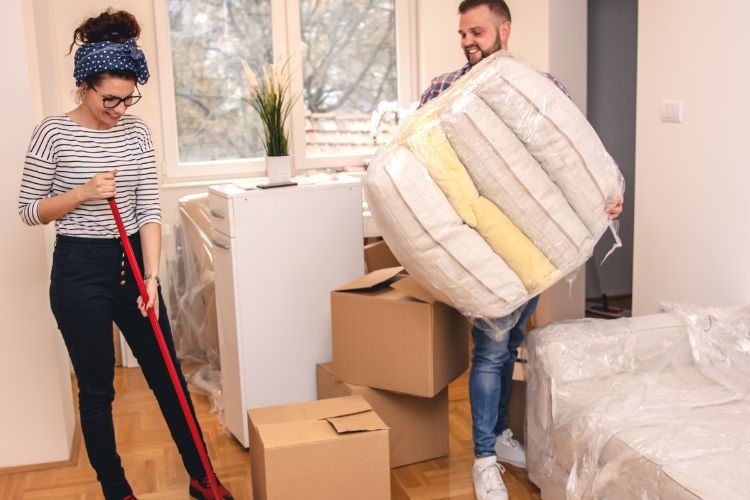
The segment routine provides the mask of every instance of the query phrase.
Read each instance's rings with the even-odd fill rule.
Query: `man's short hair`
[[[463,14],[472,9],[486,4],[490,10],[495,12],[508,21],[511,21],[511,15],[510,10],[507,4],[504,0],[463,0],[458,7],[459,14]]]

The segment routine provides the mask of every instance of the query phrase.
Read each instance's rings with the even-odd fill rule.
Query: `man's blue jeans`
[[[472,431],[476,457],[483,457],[495,455],[494,447],[496,436],[504,431],[508,426],[507,409],[512,381],[513,368],[517,357],[518,349],[524,338],[527,320],[537,307],[538,296],[532,299],[520,309],[520,314],[515,313],[506,317],[489,320],[475,320],[472,330],[474,344],[469,386],[470,401],[473,424]],[[492,335],[497,339],[498,333],[510,328],[508,335],[500,335],[500,340],[493,340]]]

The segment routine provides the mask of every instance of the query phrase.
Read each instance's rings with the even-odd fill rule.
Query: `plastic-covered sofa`
[[[744,499],[750,496],[750,309],[706,309],[685,305],[667,305],[667,313],[617,320],[585,320],[557,323],[530,333],[528,340],[529,356],[526,439],[529,478],[541,488],[544,499]]]

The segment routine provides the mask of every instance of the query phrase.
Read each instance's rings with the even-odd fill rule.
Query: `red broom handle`
[[[221,499],[217,481],[191,411],[164,338],[153,308],[149,307],[147,311],[154,333],[182,410],[209,481],[211,490],[216,500]],[[130,242],[122,221],[115,199],[110,197],[108,201],[120,235],[122,243],[144,304],[148,304],[148,296],[143,278],[137,262]]]

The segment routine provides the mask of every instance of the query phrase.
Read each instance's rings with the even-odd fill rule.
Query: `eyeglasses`
[[[123,98],[115,97],[102,97],[103,107],[110,109],[118,107],[122,103],[126,108],[134,105],[140,100],[142,96],[139,91],[139,93],[135,95],[130,95]],[[97,94],[98,92],[94,86],[91,87]]]

